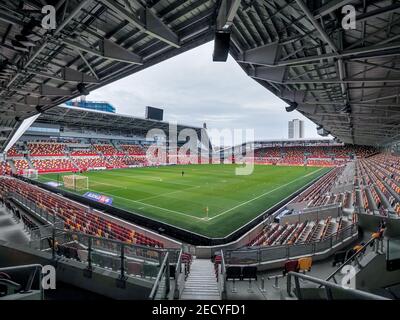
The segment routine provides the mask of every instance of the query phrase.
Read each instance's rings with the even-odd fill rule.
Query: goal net
[[[23,172],[23,176],[30,179],[37,179],[38,177],[38,170],[32,169],[24,169]]]
[[[87,190],[88,188],[88,177],[79,175],[66,175],[68,176],[63,176],[63,181],[64,187],[69,189],[81,191],[79,190]]]

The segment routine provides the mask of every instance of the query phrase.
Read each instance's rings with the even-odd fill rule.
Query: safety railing
[[[74,231],[53,228],[52,235],[45,239],[41,239],[42,243],[40,246],[45,251],[51,252],[53,259],[56,259],[61,256],[78,261],[85,264],[88,271],[91,271],[95,267],[104,268],[119,273],[119,278],[124,280],[126,276],[132,276],[144,278],[156,278],[159,272],[162,261],[167,252],[166,250],[132,244],[110,239],[102,238]]]
[[[356,300],[389,300],[389,299],[363,291],[341,286],[337,284],[309,276],[304,274],[293,272],[289,272],[287,275],[287,294],[291,297],[293,297],[292,287],[292,283],[294,280],[294,293],[299,300],[307,299],[307,296],[303,290],[304,288],[301,287],[301,282],[303,283],[307,282],[310,283],[314,283],[316,286],[310,289],[313,290],[320,290],[323,292],[317,296],[321,299],[332,300],[343,300],[347,299]],[[316,295],[312,295],[312,299],[316,299]],[[308,286],[306,290],[310,290]]]
[[[33,289],[35,278],[37,278],[37,287],[34,289],[40,291],[40,299],[43,300],[44,298],[44,293],[42,283],[42,270],[43,266],[39,264],[33,264],[29,265],[17,266],[10,267],[0,268],[0,274],[4,274],[1,280],[0,278],[0,283],[3,287],[7,287],[11,288],[19,294],[30,293]],[[12,278],[19,274],[18,278],[20,279],[21,273],[26,274],[27,278],[23,284],[14,282]]]
[[[179,293],[180,285],[183,283],[184,277],[181,276],[182,272],[182,256],[183,250],[181,249],[178,256],[175,267],[175,275],[174,273],[175,281],[175,286],[176,296],[179,296]],[[171,264],[171,261],[170,262]]]
[[[163,300],[168,299],[168,295],[170,291],[170,276],[169,271],[170,273],[169,260],[169,256],[168,251],[165,255],[155,282],[153,286],[150,294],[149,297],[150,300]]]
[[[343,229],[317,242],[304,243],[289,245],[285,245],[258,247],[249,247],[244,249],[234,250],[228,250],[224,251],[226,264],[231,265],[242,265],[257,264],[275,261],[276,260],[289,259],[306,255],[312,255],[329,250],[346,240],[358,236],[358,229],[356,224],[351,224]]]
[[[220,271],[219,269],[217,280],[218,280],[220,295],[222,298],[223,300],[226,296],[226,290],[227,292],[226,283],[226,269],[225,258],[223,250],[220,251],[221,258]]]
[[[47,210],[40,207],[34,202],[19,194],[14,192],[10,192],[7,197],[10,198],[17,202],[20,205],[34,214],[40,217],[57,228],[63,229],[64,225],[64,221],[59,218],[55,215],[50,214]]]
[[[382,207],[381,209],[375,210],[370,209],[366,209],[362,207],[356,206],[354,211],[360,214],[363,214],[376,216],[384,218],[399,219],[400,219],[400,214],[394,211],[391,211],[386,209]]]
[[[333,282],[337,284],[337,281],[335,277],[337,275],[342,271],[345,266],[355,263],[359,266],[359,257],[366,254],[366,250],[367,251],[369,247],[371,247],[377,252],[380,244],[383,245],[383,241],[381,238],[377,238],[373,237],[364,244],[362,245],[349,257],[332,273],[326,278],[326,281],[330,281],[333,280]]]

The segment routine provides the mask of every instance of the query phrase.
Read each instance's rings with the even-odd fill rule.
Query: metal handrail
[[[57,227],[63,227],[64,223],[62,219],[61,219],[57,216],[52,214],[47,211],[44,212],[46,212],[46,216],[45,216],[40,212],[33,209],[38,209],[38,207],[36,203],[24,197],[17,193],[13,192],[9,192],[6,197],[12,199],[17,202],[21,205],[27,208],[33,212],[33,213],[38,215],[42,218],[46,220],[51,224],[52,224]],[[50,219],[51,216],[51,221]]]
[[[0,268],[0,273],[5,273],[22,271],[32,269],[27,282],[25,286],[20,290],[20,293],[26,293],[30,292],[33,284],[34,279],[36,275],[37,271],[39,271],[38,277],[38,281],[41,298],[43,301],[44,295],[44,293],[42,285],[42,272],[43,266],[39,264],[32,264],[30,265],[16,266],[10,267]]]
[[[226,287],[226,267],[224,253],[222,249],[221,252],[221,276],[220,278],[223,282],[222,286],[222,290],[221,294],[223,298],[227,290]]]
[[[361,249],[356,252],[346,260],[343,264],[327,277],[325,281],[330,281],[332,278],[336,284],[336,282],[335,275],[338,274],[343,267],[353,262],[357,257],[361,255],[368,246],[372,243],[377,240],[376,238],[372,238],[366,242],[362,247]]]
[[[390,300],[390,299],[380,296],[359,290],[349,288],[345,288],[337,284],[320,279],[312,277],[311,276],[291,271],[287,275],[287,292],[289,296],[292,296],[291,288],[292,278],[293,276],[295,279],[296,289],[296,294],[297,298],[301,300],[302,296],[299,279],[305,280],[311,282],[318,284],[324,287],[326,291],[328,300],[333,300],[332,289],[341,291],[352,294],[356,298],[367,300]]]
[[[180,249],[178,257],[175,268],[175,276],[177,279],[177,274],[180,273],[181,273],[181,269],[182,257],[183,251],[184,250]]]
[[[154,300],[159,287],[160,286],[162,277],[165,272],[169,272],[169,265],[168,258],[169,254],[170,253],[166,252],[165,256],[161,265],[160,270],[158,274],[155,282],[153,286],[150,294],[149,297],[150,300]],[[169,273],[166,278],[167,278],[167,283],[169,283]]]
[[[287,249],[291,247],[295,247],[298,245],[307,245],[311,247],[317,244],[326,243],[330,242],[334,239],[336,239],[350,230],[351,231],[350,237],[355,235],[357,230],[357,223],[352,223],[352,224],[337,232],[321,240],[308,243],[300,243],[292,245],[280,245],[270,246],[262,247],[264,246],[251,247],[241,248],[243,249],[224,250],[229,255],[234,252],[237,253],[252,253],[250,252],[258,253],[258,260],[261,256],[260,252],[273,250],[274,249],[278,250],[281,249],[287,251]],[[260,261],[259,259],[258,263],[268,261],[268,260]],[[290,256],[285,257],[290,259]]]
[[[145,245],[133,244],[129,244],[125,242],[118,240],[110,239],[96,236],[77,231],[63,230],[65,229],[56,228],[52,228],[56,231],[57,231],[68,234],[72,234],[97,240],[101,240],[102,241],[119,245],[124,245],[124,246],[129,248],[129,247],[148,250],[149,251],[157,251],[158,253],[162,253],[167,252],[167,249],[158,248],[146,246]]]

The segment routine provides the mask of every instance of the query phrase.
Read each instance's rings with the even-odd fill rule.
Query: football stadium
[[[323,0],[150,0],[90,0],[28,1],[6,0],[0,4],[0,215],[0,308],[3,300],[290,300],[400,300],[400,3],[395,1]],[[185,124],[188,120],[166,121],[163,108],[147,106],[145,117],[121,113],[110,102],[89,100],[91,92],[104,93],[107,86],[133,75],[140,81],[145,70],[210,42],[214,44],[211,62],[225,63],[229,56],[255,84],[280,99],[278,118],[290,113],[309,119],[320,137],[304,138],[302,122],[296,119],[289,123],[289,139],[257,136],[231,144],[217,145],[206,123],[202,126]]]

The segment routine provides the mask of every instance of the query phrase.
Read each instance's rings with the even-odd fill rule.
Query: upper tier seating
[[[137,231],[134,227],[130,228],[120,225],[80,205],[67,199],[46,191],[37,187],[13,178],[8,178],[0,177],[0,197],[4,198],[6,193],[10,191],[16,192],[27,199],[33,202],[40,208],[47,211],[51,215],[56,215],[64,221],[66,229],[106,238],[117,240],[129,243],[137,244],[154,247],[163,248],[163,243],[148,236],[144,235],[141,231]]]
[[[394,213],[400,216],[400,157],[392,155],[379,154],[369,158],[361,160],[357,162],[355,182],[355,186],[362,190],[358,194],[361,199],[358,199],[358,203],[361,203],[367,213],[379,213],[382,215],[386,216],[390,213]]]
[[[65,144],[55,143],[28,143],[28,148],[30,152],[30,156],[36,157],[39,156],[65,156],[66,150],[66,146]]]
[[[96,151],[101,153],[104,155],[123,155],[123,153],[119,151],[113,146],[110,144],[96,144],[92,146]]]
[[[95,150],[89,149],[76,149],[70,152],[71,156],[98,156],[99,154]]]
[[[29,166],[29,165],[28,161],[24,159],[16,159],[18,160],[14,160],[14,165],[17,171],[17,173],[21,174],[23,171],[23,170],[31,168]]]
[[[23,155],[21,151],[15,146],[13,146],[7,153],[7,157],[23,157]]]
[[[68,171],[76,171],[76,168],[70,160],[66,158],[61,158],[63,159],[34,159],[31,161],[34,168],[38,170],[41,173],[47,172]]]
[[[334,166],[339,164],[342,162],[335,161],[336,159],[343,160],[349,160],[354,155],[358,158],[362,158],[373,154],[377,151],[372,147],[354,146],[287,146],[285,147],[267,147],[255,150],[254,155],[256,163],[291,165],[304,165],[306,162],[308,165],[321,166]]]
[[[95,157],[74,157],[72,158],[74,162],[80,169],[85,170],[89,169],[90,168],[106,168],[111,166],[104,160],[104,159],[99,156]]]

